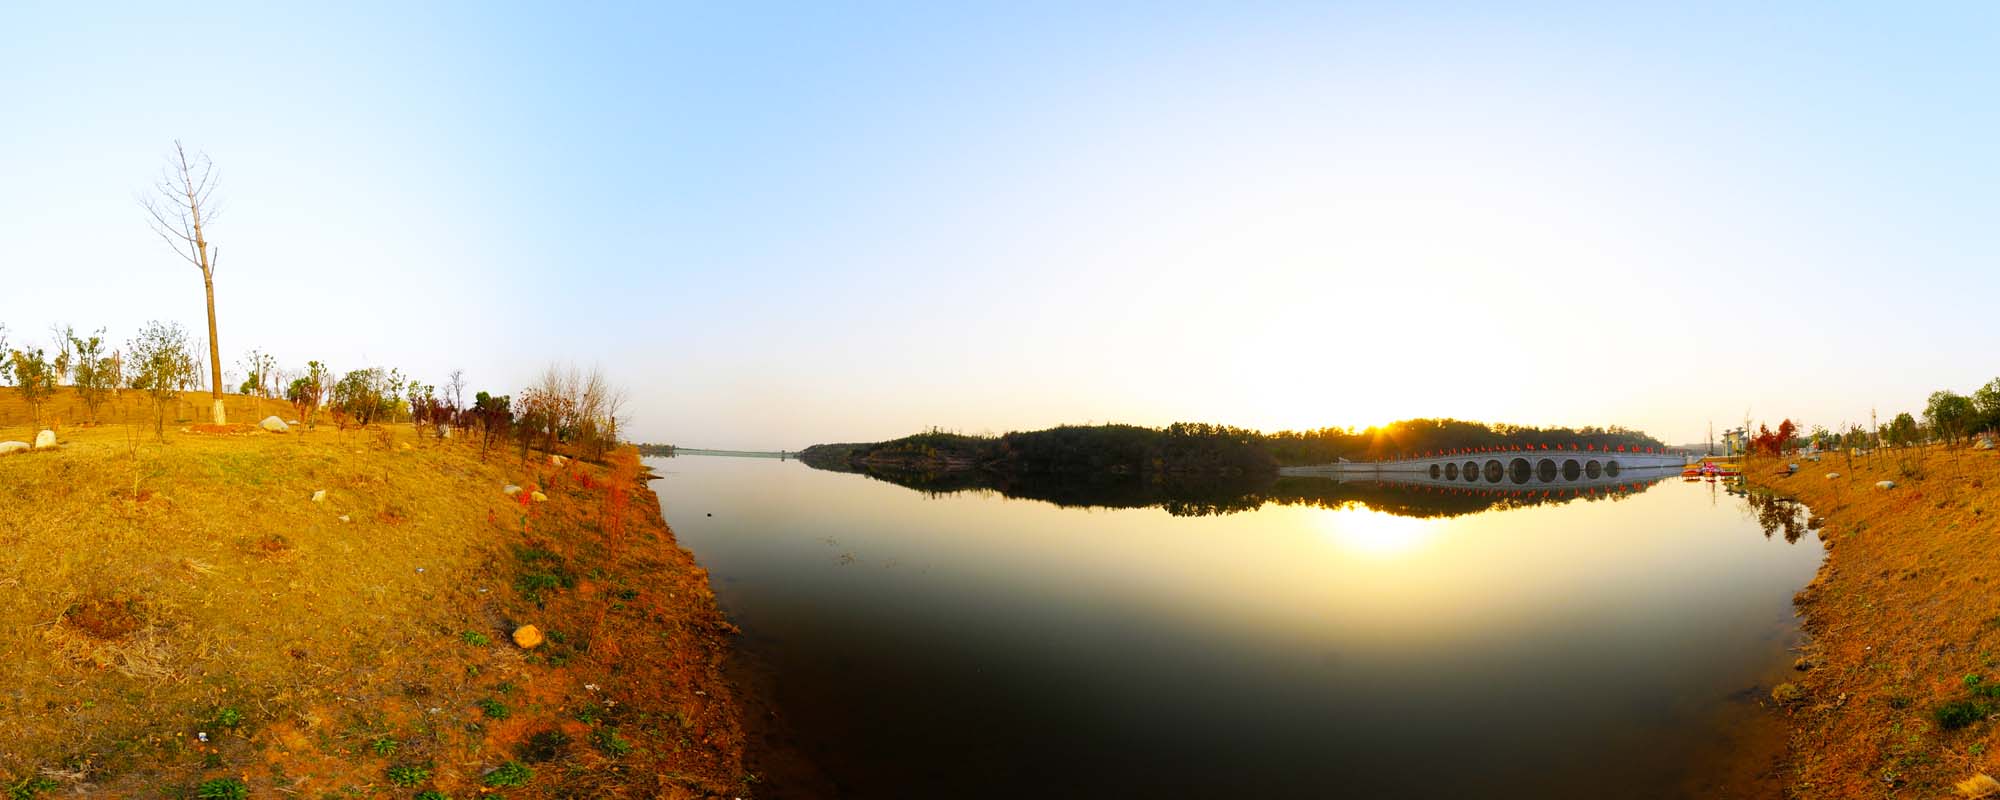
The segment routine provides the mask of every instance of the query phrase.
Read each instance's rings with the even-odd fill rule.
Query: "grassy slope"
[[[183,797],[204,780],[245,779],[253,796],[406,797],[431,787],[458,799],[480,795],[483,774],[512,760],[531,768],[534,777],[507,797],[693,797],[745,795],[739,719],[720,669],[731,631],[716,609],[703,571],[676,545],[634,460],[616,459],[620,467],[530,465],[498,452],[486,461],[462,440],[440,443],[398,425],[388,432],[203,435],[110,425],[62,430],[62,449],[0,458],[0,635],[9,645],[0,673],[0,783],[11,788],[38,774],[54,779],[57,792],[116,797]],[[525,622],[551,633],[551,643],[531,652],[512,646],[507,634]],[[501,494],[503,483],[543,488],[550,500],[524,506]],[[392,786],[388,770],[399,765],[429,771],[414,787]],[[0,406],[0,439],[28,438],[30,431]]]
[[[1798,597],[1813,639],[1806,658],[1814,666],[1798,680],[1807,696],[1794,712],[1792,793],[1798,797],[1938,797],[1952,795],[1950,785],[1978,772],[2000,773],[2000,725],[1983,719],[1959,730],[1943,730],[1934,716],[1940,705],[1970,699],[2000,708],[2000,703],[1973,694],[1963,682],[1967,674],[2000,681],[2000,561],[1995,558],[2000,508],[2000,458],[1989,452],[1964,450],[1956,455],[1936,450],[1921,460],[1922,478],[1905,475],[1897,454],[1851,460],[1837,456],[1802,464],[1798,474],[1789,476],[1768,459],[1752,461],[1747,473],[1753,482],[1803,501],[1825,521],[1820,535],[1831,551],[1817,578]],[[1874,489],[1879,480],[1894,480],[1896,489]]]

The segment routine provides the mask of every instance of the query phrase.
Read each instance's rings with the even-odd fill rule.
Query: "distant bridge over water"
[[[1365,479],[1463,484],[1470,486],[1523,486],[1615,478],[1625,470],[1678,468],[1686,464],[1686,457],[1657,448],[1536,447],[1521,446],[1438,451],[1374,462],[1337,462],[1329,464],[1280,468],[1281,476],[1324,477],[1346,480]]]

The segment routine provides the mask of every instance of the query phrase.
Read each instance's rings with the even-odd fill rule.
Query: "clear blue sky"
[[[1970,389],[1999,373],[1994,322],[2000,192],[2000,6],[1765,5],[1612,10],[1599,5],[1014,3],[761,6],[411,4],[280,10],[257,4],[0,7],[0,323],[34,341],[57,321],[128,337],[147,318],[202,324],[198,275],[150,236],[135,201],[176,136],[219,162],[229,213],[215,229],[225,360],[260,346],[287,364],[397,365],[435,382],[460,365],[476,386],[509,393],[550,358],[602,363],[632,391],[635,435],[699,446],[776,447],[888,437],[931,425],[990,432],[1067,422],[1209,420],[1267,428],[1373,423],[1412,415],[1642,427],[1670,440],[1700,439],[1707,422],[1790,415],[1825,425],[1918,406],[1931,388]]]

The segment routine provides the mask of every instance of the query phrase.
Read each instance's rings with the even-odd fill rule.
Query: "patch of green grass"
[[[248,786],[242,781],[235,778],[216,778],[204,782],[197,787],[194,796],[200,800],[247,800],[249,796]]]
[[[494,719],[507,719],[510,715],[510,711],[504,703],[494,698],[480,699],[477,704],[486,717]]]
[[[471,646],[482,647],[490,645],[493,642],[489,636],[473,631],[466,631],[461,634],[460,640],[464,643]]]
[[[431,768],[421,765],[405,764],[390,767],[387,772],[387,778],[392,784],[406,788],[417,786],[430,778],[432,773]]]
[[[382,736],[370,741],[369,748],[376,756],[388,756],[394,753],[399,746],[399,742],[392,737]]]
[[[41,776],[32,776],[14,784],[9,785],[6,790],[7,800],[29,800],[42,792],[53,792],[60,788],[59,784],[52,779]]]
[[[630,754],[633,749],[631,743],[622,737],[615,728],[607,727],[593,731],[591,738],[592,742],[599,750],[612,757],[620,757]]]
[[[425,790],[417,793],[414,797],[414,800],[450,800],[450,798],[437,790]]]
[[[533,776],[533,771],[519,762],[509,761],[487,774],[483,780],[484,784],[492,787],[509,788],[525,786]]]
[[[245,719],[242,712],[234,707],[221,707],[215,711],[211,726],[218,728],[233,729],[240,727]]]
[[[1936,722],[1945,730],[1955,730],[1966,727],[1985,718],[1988,713],[1987,707],[1981,703],[1969,700],[1959,700],[1946,703],[1936,708],[1933,713]]]

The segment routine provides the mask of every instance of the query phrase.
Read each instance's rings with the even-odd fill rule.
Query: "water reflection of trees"
[[[1173,516],[1215,516],[1256,510],[1266,505],[1305,506],[1332,509],[1363,507],[1401,516],[1437,518],[1554,504],[1619,500],[1650,488],[1662,478],[1637,478],[1625,483],[1584,487],[1482,488],[1377,482],[1344,482],[1314,477],[1243,476],[1228,478],[1204,477],[1095,475],[1091,476],[1005,475],[978,471],[902,472],[863,470],[860,474],[935,496],[967,492],[995,493],[1007,498],[1035,500],[1072,508],[1121,508],[1160,507]]]
[[[1756,520],[1767,539],[1782,531],[1785,542],[1794,543],[1808,530],[1814,527],[1805,506],[1797,501],[1758,491],[1744,493],[1747,513]]]

